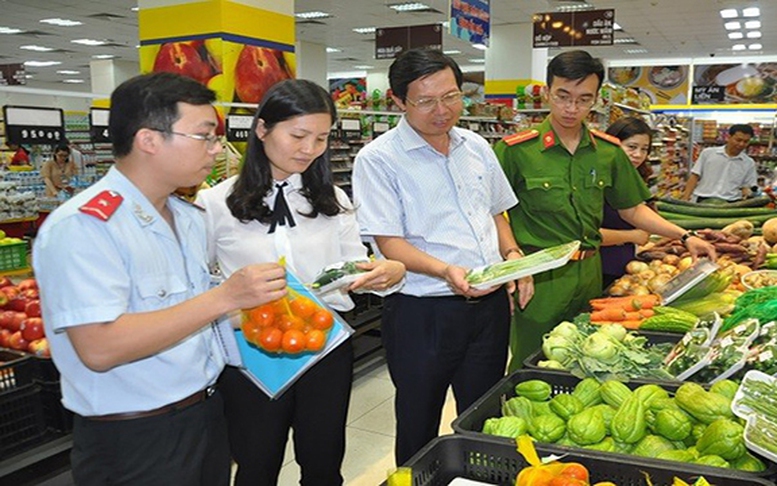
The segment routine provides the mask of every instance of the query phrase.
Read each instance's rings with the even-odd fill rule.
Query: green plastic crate
[[[23,269],[28,267],[27,254],[27,242],[21,242],[7,245],[0,245],[0,272]]]

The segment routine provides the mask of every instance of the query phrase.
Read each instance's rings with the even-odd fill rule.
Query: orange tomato
[[[276,328],[272,327],[264,327],[259,333],[257,344],[262,348],[268,351],[277,351],[282,347],[283,332]]]
[[[549,486],[588,486],[589,483],[580,479],[562,475],[554,478],[550,481]]]
[[[257,325],[254,321],[246,320],[241,324],[241,330],[244,336],[247,341],[252,343],[257,344],[259,340],[259,334],[261,329]]]
[[[586,467],[578,463],[564,463],[565,467],[561,471],[559,475],[564,477],[577,479],[581,481],[588,482],[589,480],[589,473]]]
[[[266,304],[251,309],[247,311],[248,318],[260,327],[266,327],[272,325],[276,316],[275,309],[272,304]]]
[[[268,304],[266,304],[274,309],[276,314],[284,314],[288,313],[285,301],[287,301],[286,297],[275,301]]]
[[[313,328],[321,330],[327,330],[332,327],[333,323],[333,317],[331,313],[324,309],[320,309],[313,313],[310,319],[310,323]]]
[[[295,329],[291,329],[283,333],[282,344],[281,346],[284,352],[291,354],[297,354],[304,350],[306,346],[306,337],[302,331]]]
[[[306,320],[319,309],[318,305],[312,300],[306,297],[300,296],[290,301],[290,307],[293,314],[301,319]]]
[[[304,321],[298,317],[291,315],[284,315],[277,317],[275,326],[282,331],[285,332],[292,329],[300,331],[304,329],[305,325]]]
[[[307,341],[306,346],[307,350],[315,352],[319,351],[323,348],[326,343],[327,338],[325,333],[320,330],[315,329],[310,331],[306,334]]]

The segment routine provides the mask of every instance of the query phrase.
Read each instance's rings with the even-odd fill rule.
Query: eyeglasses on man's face
[[[568,94],[564,93],[550,93],[549,97],[555,104],[568,107],[574,107],[578,109],[589,109],[596,103],[596,96],[584,95],[578,98],[574,98]]]
[[[438,103],[442,103],[446,107],[453,107],[462,101],[463,96],[463,92],[455,91],[439,97],[429,98],[421,98],[414,101],[406,98],[406,102],[420,111],[425,112],[432,112],[438,105]]]
[[[162,133],[168,133],[168,134],[180,136],[195,140],[202,141],[206,142],[206,148],[209,150],[213,149],[217,144],[221,145],[225,145],[226,141],[225,137],[213,134],[191,134],[167,130],[151,129]]]

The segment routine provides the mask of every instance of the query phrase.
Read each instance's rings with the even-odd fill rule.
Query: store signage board
[[[694,66],[694,75],[692,91],[692,104],[768,104],[777,103],[777,63],[773,62],[763,63],[737,63],[698,65]]]
[[[577,12],[560,12],[538,13],[533,15],[533,48],[581,46],[602,46],[613,45],[615,16],[615,9],[603,9]]]
[[[480,44],[488,46],[490,37],[490,0],[451,0],[450,23],[450,34],[472,44]]]
[[[5,64],[0,66],[0,85],[26,85],[26,72],[23,64]]]
[[[62,109],[52,108],[26,107],[16,106],[3,106],[3,113],[6,127],[6,139],[12,142],[31,145],[55,145],[65,141],[64,118]]]
[[[724,103],[725,99],[725,87],[713,85],[714,86],[694,86],[692,94],[692,103],[695,104],[710,104],[708,103],[719,104]]]
[[[254,117],[253,115],[230,115],[227,117],[226,128],[226,132],[227,140],[231,142],[243,142],[247,141],[249,136]]]
[[[100,108],[91,108],[89,120],[90,122],[90,138],[93,143],[111,143],[108,130],[110,109]]]
[[[424,25],[390,28],[380,28],[376,29],[375,38],[375,59],[393,59],[406,50],[416,48],[427,48],[437,50],[442,50],[442,24],[430,24]]]

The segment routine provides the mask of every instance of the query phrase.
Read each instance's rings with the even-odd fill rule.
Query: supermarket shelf
[[[32,272],[32,268],[30,267],[25,267],[27,268],[12,270],[4,271],[0,271],[0,276],[15,276],[31,274]]]
[[[638,113],[649,115],[653,114],[652,113],[651,111],[647,110],[640,109],[632,106],[619,103],[613,103],[613,106],[615,106],[619,108],[632,111]]]

